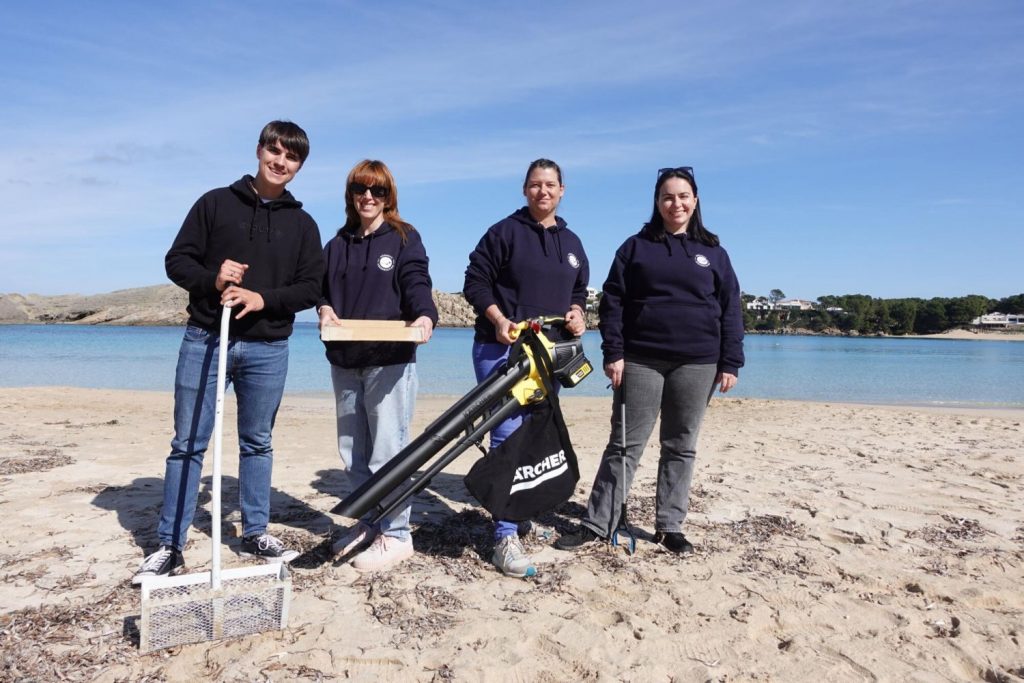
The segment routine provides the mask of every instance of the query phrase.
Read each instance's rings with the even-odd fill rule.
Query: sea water
[[[752,335],[745,339],[746,363],[730,396],[842,402],[1009,408],[1024,408],[1024,342],[922,339]],[[0,325],[0,386],[61,386],[171,391],[182,328],[51,325]],[[476,385],[470,361],[472,329],[440,328],[430,342],[417,350],[421,394],[461,395]],[[314,323],[298,323],[290,343],[290,362],[286,391],[293,393],[331,393],[329,367]],[[596,371],[566,395],[609,396],[608,382],[601,369],[600,334],[591,330],[584,337],[584,348]]]

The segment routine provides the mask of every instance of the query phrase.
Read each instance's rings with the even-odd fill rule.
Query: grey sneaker
[[[490,561],[505,575],[520,578],[532,577],[538,572],[525,551],[518,537],[513,534],[502,538],[496,545]]]
[[[162,545],[159,549],[146,557],[132,579],[132,585],[141,585],[143,579],[148,576],[169,576],[177,574],[184,566],[182,554],[171,546]]]
[[[244,537],[241,546],[240,555],[244,557],[258,557],[263,559],[267,562],[290,562],[301,554],[297,551],[285,548],[284,544],[279,539],[269,534],[265,533],[260,535]]]

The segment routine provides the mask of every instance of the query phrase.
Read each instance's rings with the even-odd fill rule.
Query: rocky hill
[[[56,323],[126,325],[182,325],[186,319],[187,294],[177,286],[170,284],[120,290],[108,293],[88,296],[75,294],[50,296],[11,294],[0,294],[0,323],[21,324]],[[474,317],[471,308],[460,293],[447,293],[434,290],[433,294],[440,316],[439,325],[451,327],[471,327]]]

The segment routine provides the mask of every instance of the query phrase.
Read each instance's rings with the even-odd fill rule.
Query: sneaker
[[[334,560],[340,559],[358,550],[362,550],[372,542],[377,535],[378,531],[364,522],[360,521],[349,530],[338,540],[331,546],[331,555]]]
[[[494,565],[505,575],[520,578],[532,577],[538,572],[523,547],[518,537],[514,535],[508,535],[499,540],[494,549],[491,560]]]
[[[670,551],[677,554],[684,555],[692,554],[694,551],[694,547],[681,532],[656,532],[653,541],[659,544]]]
[[[179,573],[184,566],[182,553],[171,546],[163,545],[157,551],[147,556],[132,579],[132,585],[140,585],[145,577],[152,576],[170,576]]]
[[[298,551],[287,549],[281,541],[272,535],[265,533],[263,534],[244,537],[241,544],[240,555],[244,557],[259,557],[268,562],[290,562],[300,554]]]
[[[374,539],[370,546],[354,558],[352,564],[355,569],[362,571],[378,571],[386,569],[400,562],[413,556],[414,552],[413,541],[410,539],[404,540],[380,534]]]
[[[566,551],[575,550],[585,545],[604,540],[588,527],[581,525],[576,532],[560,536],[553,544],[555,548]]]

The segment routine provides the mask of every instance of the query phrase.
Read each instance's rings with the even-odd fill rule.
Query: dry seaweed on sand
[[[458,623],[457,612],[463,608],[461,601],[443,589],[435,587],[428,591],[428,595],[424,600],[428,603],[444,604],[456,614],[451,614],[422,604],[417,593],[422,584],[412,589],[399,588],[395,583],[394,577],[385,573],[372,573],[360,578],[352,586],[365,588],[371,614],[378,622],[395,630],[391,643],[397,646],[427,638],[437,638]]]
[[[492,522],[477,509],[469,509],[447,517],[438,523],[428,522],[420,525],[412,534],[414,543],[418,551],[426,554],[454,558],[462,558],[467,548],[472,548],[479,557],[487,557],[493,544]]]
[[[7,680],[43,681],[47,680],[92,681],[111,666],[127,664],[137,659],[136,642],[137,633],[131,629],[123,615],[134,608],[138,594],[128,586],[120,586],[98,600],[93,601],[22,609],[0,616],[0,678]],[[148,680],[159,680],[163,673],[146,673]]]
[[[933,547],[944,549],[956,549],[961,556],[970,551],[959,548],[960,541],[978,541],[990,533],[975,520],[955,517],[950,515],[941,515],[946,526],[929,525],[917,530],[909,532],[908,536],[920,538]]]
[[[462,601],[449,591],[439,586],[429,585],[425,583],[420,583],[415,590],[415,596],[418,603],[423,607],[430,610],[438,611],[457,612],[464,608]]]
[[[767,543],[770,539],[776,536],[782,536],[799,539],[805,538],[805,530],[802,525],[788,518],[777,515],[759,515],[722,525],[725,532],[733,541],[742,543],[759,544]]]
[[[731,568],[738,573],[758,573],[771,575],[786,574],[794,575],[805,578],[812,573],[811,568],[812,564],[810,558],[802,552],[796,551],[791,553],[767,552],[756,546],[750,546],[745,549],[737,561]]]
[[[0,475],[22,474],[32,472],[41,472],[71,464],[75,461],[72,457],[62,453],[57,449],[44,449],[37,451],[31,452],[25,457],[12,457],[0,459]]]
[[[528,592],[547,594],[564,594],[569,592],[569,587],[572,581],[569,573],[563,564],[554,566],[546,567],[535,576],[529,583],[530,588]]]
[[[741,573],[788,574],[805,577],[811,573],[812,562],[808,556],[798,551],[787,550],[780,551],[772,546],[772,540],[777,537],[800,539],[805,538],[805,527],[789,518],[777,515],[758,515],[733,522],[702,525],[706,532],[702,550],[708,553],[721,552],[734,549],[738,545],[745,547],[733,566],[733,570]]]
[[[650,527],[654,527],[656,512],[656,498],[653,496],[637,496],[633,495],[628,498],[626,502],[628,522],[632,525]]]

